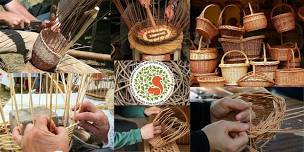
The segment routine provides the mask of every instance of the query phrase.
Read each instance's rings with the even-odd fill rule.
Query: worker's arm
[[[27,11],[27,9],[16,0],[12,0],[12,1],[4,5],[4,7],[7,11],[20,15],[24,16],[27,20],[32,21],[34,21],[38,19],[35,17]]]

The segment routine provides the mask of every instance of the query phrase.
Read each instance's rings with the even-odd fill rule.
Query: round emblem
[[[160,62],[144,62],[140,64],[139,64],[133,71],[131,75],[131,93],[137,101],[145,105],[154,105],[161,104],[167,100],[172,95],[174,88],[175,82],[173,73],[171,71],[164,63]]]

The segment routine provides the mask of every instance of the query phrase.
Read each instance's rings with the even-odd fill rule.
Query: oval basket
[[[209,39],[213,39],[215,36],[219,34],[218,28],[208,19],[204,16],[207,9],[211,7],[215,7],[219,9],[220,11],[220,7],[219,6],[214,4],[209,4],[211,5],[206,6],[202,12],[201,12],[200,16],[196,18],[196,31],[201,35]]]
[[[245,15],[243,18],[243,23],[245,31],[249,32],[258,30],[267,28],[267,19],[264,13],[263,12],[259,13],[254,13],[250,3],[248,3],[250,11],[251,14],[249,15]]]
[[[281,33],[293,30],[295,29],[295,19],[294,12],[293,8],[290,5],[282,3],[277,5],[272,9],[271,14],[271,19],[274,26],[277,31],[277,32]],[[289,12],[284,13],[274,16],[272,15],[274,15],[274,11],[280,7],[286,7],[291,11]]]
[[[66,41],[64,37],[64,36],[59,33],[55,33],[50,30],[46,29],[45,29],[41,31],[34,44],[32,52],[32,56],[31,60],[30,60],[33,65],[39,69],[43,70],[48,71],[55,69],[61,59],[61,56],[58,54],[52,51],[56,44],[51,42],[46,42],[46,37],[50,35],[62,40],[62,41]]]
[[[244,38],[219,38],[219,42],[220,42],[223,48],[224,52],[228,52],[234,50],[241,50],[245,53],[248,58],[259,58],[261,53],[261,49],[263,41],[263,40],[265,36],[261,35],[259,36],[255,36]],[[227,55],[228,60],[229,59],[242,58],[244,57],[240,54],[238,53],[231,53]]]
[[[222,37],[242,37],[244,33],[245,32],[244,27],[239,27],[228,25],[222,25],[222,17],[226,9],[226,8],[230,7],[234,7],[238,9],[240,8],[236,5],[232,4],[229,5],[225,6],[221,12],[220,17],[219,15],[218,25],[219,27],[218,28],[220,33]]]
[[[197,80],[199,84],[200,87],[224,87],[225,83],[225,79],[223,77],[215,76],[200,76],[202,77],[198,77]]]
[[[301,53],[299,48],[297,46],[296,49],[298,54],[297,57],[295,53],[294,56],[294,60],[290,61],[282,61],[280,65],[281,68],[287,68],[289,67],[300,68],[301,64]]]
[[[221,68],[222,74],[222,75],[226,81],[227,82],[226,85],[238,85],[237,82],[239,79],[245,75],[246,75],[247,71],[248,71],[249,61],[246,55],[246,54],[241,51],[234,50],[232,51],[226,52],[223,56],[221,60],[221,62],[219,66]],[[243,55],[246,59],[245,63],[231,64],[225,64],[224,61],[225,57],[230,53],[239,53]]]
[[[278,66],[280,62],[281,61],[277,61],[273,60],[271,61],[267,59],[266,52],[266,48],[264,42],[263,44],[263,60],[254,60],[250,61],[250,64],[255,67],[256,72],[258,72],[262,73],[272,80],[276,79],[275,78],[275,72],[278,68]]]

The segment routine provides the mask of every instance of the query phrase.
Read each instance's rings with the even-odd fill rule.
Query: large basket
[[[263,12],[259,13],[254,13],[252,9],[251,5],[249,2],[250,15],[247,15],[243,17],[243,23],[245,31],[249,32],[258,30],[267,28],[267,20],[265,14]]]
[[[282,3],[277,5],[272,9],[271,14],[271,18],[274,26],[276,30],[280,33],[281,33],[293,30],[295,29],[295,19],[294,12],[293,8],[290,5]],[[284,6],[288,8],[292,12],[288,12],[284,13],[274,16],[274,11],[280,7],[284,7]]]
[[[53,43],[51,42],[53,41],[47,42],[46,40],[47,36],[49,36],[51,35],[57,38],[62,40],[62,42],[66,40],[62,34],[53,32],[52,31],[48,29],[45,29],[41,31],[35,42],[33,47],[32,54],[31,63],[36,67],[39,69],[43,70],[48,71],[55,69],[58,63],[60,62],[61,56],[53,51],[53,49],[59,44]],[[53,42],[57,42],[59,41],[55,41]]]
[[[220,42],[223,48],[224,52],[228,52],[232,50],[241,50],[245,53],[248,58],[252,59],[259,58],[261,53],[261,49],[264,37],[265,36],[261,35],[259,36],[254,36],[246,38],[219,38],[219,42]],[[230,53],[227,57],[228,59],[243,58],[243,57],[241,54],[237,53]]]
[[[198,77],[197,80],[199,82],[199,86],[202,87],[224,87],[225,83],[225,79],[223,77],[215,76],[200,76],[202,77]]]
[[[215,7],[219,9],[220,10],[219,6],[214,4],[209,4],[211,5],[206,6],[202,12],[201,12],[200,16],[196,18],[196,31],[201,35],[209,39],[211,39],[215,37],[219,32],[217,27],[209,20],[204,16],[207,9],[211,7]]]
[[[245,32],[244,27],[239,27],[228,25],[222,25],[223,20],[222,17],[226,9],[226,8],[230,7],[234,7],[238,9],[240,8],[236,5],[232,4],[225,6],[221,12],[220,16],[219,17],[218,24],[219,28],[218,28],[220,33],[222,37],[242,37],[244,33]]]
[[[250,64],[254,67],[257,72],[260,72],[267,76],[272,80],[275,78],[275,72],[278,68],[278,63],[279,65],[280,61],[270,60],[267,59],[266,55],[266,51],[265,44],[263,44],[263,60],[254,60],[250,61]]]
[[[299,8],[297,13],[300,19],[304,22],[304,6],[303,6]]]
[[[276,46],[271,46],[268,44],[267,43],[267,48],[271,57],[273,60],[284,61],[290,61],[292,59],[291,52],[291,51],[296,49],[297,47],[297,45],[290,45],[288,44]]]
[[[237,85],[237,81],[246,74],[248,70],[249,62],[248,58],[244,52],[236,50],[231,50],[233,51],[226,52],[223,56],[221,60],[221,62],[219,66],[221,68],[222,74],[222,75],[226,81],[227,82],[226,85]],[[231,64],[225,64],[224,61],[225,57],[231,53],[239,53],[243,55],[246,59],[245,63]]]

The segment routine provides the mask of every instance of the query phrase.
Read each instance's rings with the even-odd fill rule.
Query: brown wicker
[[[247,56],[249,58],[259,58],[261,53],[261,49],[264,37],[265,36],[261,35],[259,36],[254,36],[246,38],[219,38],[219,42],[220,42],[223,48],[224,52],[228,52],[232,50],[240,50],[244,52]],[[243,56],[238,53],[232,53],[228,55],[227,56],[228,59],[243,58]]]
[[[142,56],[142,60],[147,61],[170,61],[171,57],[170,54],[155,55],[153,55],[143,54]]]
[[[294,12],[293,8],[290,5],[282,3],[277,5],[272,9],[271,14],[271,18],[274,26],[276,30],[280,33],[281,33],[293,30],[295,29],[295,19]],[[284,13],[274,16],[274,11],[280,7],[284,7],[284,6],[288,8],[292,12],[288,12]]]
[[[252,7],[250,3],[248,3],[250,11],[251,14],[249,15],[245,15],[243,18],[243,23],[245,31],[249,32],[258,30],[267,28],[267,20],[265,14],[263,12],[259,13],[254,13]]]
[[[146,144],[145,142],[144,148],[145,148],[144,152],[180,152],[179,148],[176,142],[171,142],[173,143],[170,143],[164,146],[160,147],[154,147],[149,144]]]
[[[232,4],[225,6],[221,12],[220,16],[219,17],[218,24],[219,28],[218,28],[220,33],[222,37],[239,37],[243,36],[243,35],[245,31],[244,27],[239,27],[228,25],[222,25],[222,17],[226,9],[226,8],[230,7],[234,7],[238,9],[240,8],[236,5]]]
[[[59,38],[57,39],[62,39],[62,41],[65,41],[65,38],[59,33],[55,34],[55,33],[50,31],[49,29],[44,29],[46,30],[42,30],[36,40],[33,47],[32,54],[31,63],[36,67],[39,69],[48,71],[53,69],[56,68],[57,64],[60,62],[61,56],[58,54],[52,51],[56,44],[50,42],[46,42],[46,37],[50,35],[51,34]]]
[[[274,85],[275,83],[274,81],[267,76],[262,73],[258,72],[255,71],[255,70],[248,73],[244,76],[238,80],[238,85],[242,87],[270,87]]]
[[[300,19],[304,22],[304,6],[303,6],[299,8],[298,12],[297,12]]]
[[[249,61],[246,55],[246,54],[241,51],[235,50],[231,50],[233,51],[226,52],[223,56],[221,60],[221,62],[219,66],[221,68],[222,74],[222,75],[225,79],[227,83],[225,84],[228,85],[237,85],[237,81],[247,73],[249,64]],[[230,53],[241,53],[246,59],[245,63],[231,64],[225,64],[224,61],[225,57]]]
[[[281,68],[286,68],[291,67],[300,68],[301,64],[301,55],[300,50],[297,46],[296,49],[298,54],[297,57],[294,53],[294,60],[290,61],[282,61],[280,65]]]
[[[267,76],[272,80],[274,80],[275,76],[275,72],[277,68],[278,70],[278,65],[280,62],[281,61],[269,60],[267,59],[266,54],[266,48],[264,43],[263,46],[263,60],[254,60],[250,61],[250,64],[254,67],[257,72],[260,72]]]
[[[209,4],[211,5],[206,6],[202,12],[201,12],[200,16],[196,18],[196,31],[201,35],[209,39],[213,39],[219,33],[218,29],[211,21],[204,17],[205,13],[206,10],[211,7],[215,7],[219,9],[220,12],[220,8],[219,6],[214,4]]]
[[[199,83],[200,87],[224,87],[225,83],[225,79],[223,77],[215,76],[200,76],[202,77],[198,77],[197,80]]]
[[[284,44],[286,45],[271,46],[268,44],[267,43],[267,48],[271,57],[273,60],[284,61],[290,61],[292,58],[291,54],[291,50],[295,50],[297,47],[296,43],[295,45]]]

